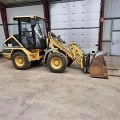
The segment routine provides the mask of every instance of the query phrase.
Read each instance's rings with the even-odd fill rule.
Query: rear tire
[[[47,64],[49,68],[52,72],[58,73],[62,73],[66,68],[68,64],[68,62],[67,58],[64,54],[60,53],[56,53],[58,52],[52,54],[48,57],[47,62]]]
[[[25,70],[29,68],[30,64],[30,62],[29,62],[27,57],[26,54],[21,51],[17,52],[15,52],[12,57],[12,62],[16,69],[17,68],[19,70]]]

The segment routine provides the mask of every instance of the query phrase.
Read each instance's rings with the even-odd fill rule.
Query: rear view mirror
[[[35,19],[31,19],[31,25],[34,26],[36,25],[36,20]]]

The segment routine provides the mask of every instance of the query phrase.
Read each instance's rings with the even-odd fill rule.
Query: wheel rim
[[[24,64],[24,58],[22,56],[18,56],[15,58],[15,62],[17,66],[23,66]]]
[[[62,62],[60,58],[56,57],[55,57],[51,59],[51,64],[52,68],[57,69],[58,69],[62,66]]]

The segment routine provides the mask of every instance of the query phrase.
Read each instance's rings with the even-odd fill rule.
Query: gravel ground
[[[32,66],[27,70],[20,71],[15,69],[12,64],[11,61],[0,58],[0,116],[0,120],[120,120],[120,77],[109,77],[108,81],[107,79],[90,78],[89,74],[85,74],[80,70],[78,66],[74,64],[67,68],[64,73],[59,74],[53,73],[46,67],[45,68],[42,62],[39,66]],[[118,74],[120,73],[119,68],[120,66],[119,57],[114,57],[110,58],[106,58],[107,63],[109,68],[115,68],[119,69],[116,72]],[[110,71],[110,73],[116,73],[114,71]]]

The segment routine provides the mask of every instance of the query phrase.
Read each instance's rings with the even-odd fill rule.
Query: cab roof
[[[29,15],[27,16],[14,16],[13,19],[16,20],[22,18],[29,18],[33,19],[34,18],[42,19],[46,20],[44,18],[37,16],[33,15]]]

